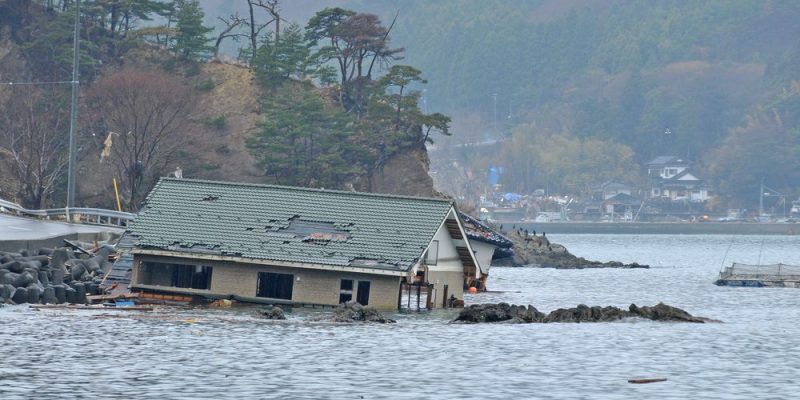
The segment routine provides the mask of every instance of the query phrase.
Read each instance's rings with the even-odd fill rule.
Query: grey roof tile
[[[199,251],[255,259],[347,266],[407,271],[415,264],[452,206],[452,201],[446,200],[277,186],[162,178],[149,195],[143,208],[129,229],[139,248],[171,250],[187,252]]]

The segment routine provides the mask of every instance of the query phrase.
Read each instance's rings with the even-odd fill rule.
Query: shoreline
[[[704,222],[684,223],[680,222],[670,223],[636,222],[546,222],[498,221],[493,223],[498,226],[503,225],[506,231],[513,227],[535,231],[556,234],[678,234],[695,235],[722,234],[754,235],[800,235],[800,224],[796,223],[732,223]]]

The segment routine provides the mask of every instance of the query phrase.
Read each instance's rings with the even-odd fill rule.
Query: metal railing
[[[87,224],[111,226],[124,227],[136,218],[136,214],[105,209],[93,208],[70,208],[69,213],[72,218],[72,222],[77,222]],[[49,219],[54,218],[63,218],[66,222],[68,213],[66,208],[58,208],[39,210],[29,210],[15,203],[6,200],[0,199],[0,212],[24,216],[36,217]]]

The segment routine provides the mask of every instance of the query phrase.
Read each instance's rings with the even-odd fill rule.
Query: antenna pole
[[[71,110],[69,140],[68,182],[66,214],[68,222],[72,222],[70,210],[75,204],[75,190],[76,150],[77,118],[78,112],[79,72],[79,51],[80,41],[79,37],[80,23],[80,0],[75,0],[74,36],[73,51],[73,64],[72,89]]]

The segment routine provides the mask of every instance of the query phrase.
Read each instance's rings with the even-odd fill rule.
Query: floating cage
[[[719,285],[736,286],[750,286],[757,287],[764,286],[787,287],[800,287],[800,266],[796,265],[780,264],[754,265],[738,263],[733,263],[732,266],[724,268],[720,273],[719,281],[715,282]]]

